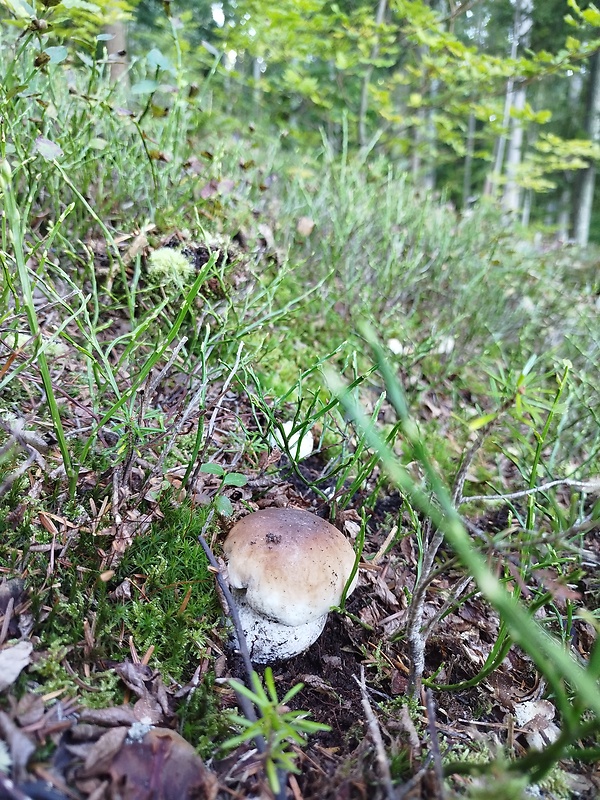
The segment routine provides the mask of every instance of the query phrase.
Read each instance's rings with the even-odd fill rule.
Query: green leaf
[[[23,0],[4,0],[4,3],[15,16],[20,19],[33,19],[35,16],[35,11],[30,5]]]
[[[478,430],[494,420],[497,416],[497,413],[491,413],[478,417],[468,422],[468,427],[470,431],[474,431]]]
[[[45,48],[43,52],[49,56],[51,64],[57,64],[61,63],[66,59],[68,55],[68,49],[64,46],[54,46]]]
[[[104,139],[100,137],[95,137],[90,140],[89,145],[92,149],[99,150],[104,150],[108,146],[108,142]]]
[[[89,12],[96,15],[100,15],[102,10],[99,6],[86,0],[62,0],[62,4],[64,8],[71,9],[76,9]]]
[[[173,72],[174,70],[172,63],[158,48],[153,48],[147,55],[146,60],[148,66],[154,69],[158,68],[165,71]]]
[[[215,505],[218,512],[224,516],[228,517],[232,516],[233,512],[233,507],[231,502],[228,497],[222,495],[218,495],[215,501]]]
[[[141,94],[150,94],[156,91],[160,84],[156,81],[148,79],[145,79],[131,86],[131,93],[136,95]]]
[[[53,160],[59,158],[63,155],[63,150],[58,144],[44,137],[36,137],[35,144],[35,150],[47,160]]]
[[[230,486],[242,487],[246,485],[247,481],[248,480],[246,476],[239,473],[230,473],[225,476],[223,483]]]
[[[219,464],[210,462],[203,464],[200,468],[200,473],[206,473],[216,475],[222,477],[225,473],[225,469]]]

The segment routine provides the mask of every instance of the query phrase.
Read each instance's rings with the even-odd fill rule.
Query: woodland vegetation
[[[600,531],[599,277],[600,211],[595,175],[600,152],[600,10],[574,0],[309,0],[196,2],[140,0],[0,0],[0,797],[99,800],[202,797],[320,798],[596,798],[600,793],[599,593]],[[221,546],[232,525],[253,510],[291,506],[328,519],[353,543],[358,585],[329,617],[323,634],[306,652],[268,666],[253,665],[234,651]]]

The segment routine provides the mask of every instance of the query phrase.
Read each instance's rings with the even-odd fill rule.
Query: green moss
[[[141,653],[154,645],[153,661],[164,673],[179,682],[190,677],[206,647],[206,637],[214,635],[213,630],[220,613],[214,589],[214,578],[208,571],[206,558],[197,540],[205,518],[205,512],[184,506],[177,508],[167,508],[164,521],[154,526],[148,535],[137,538],[127,552],[111,584],[111,588],[128,579],[132,587],[132,600],[125,602],[111,603],[111,613],[117,630],[123,625],[133,638],[136,647]]]
[[[173,285],[181,288],[192,281],[194,271],[194,267],[182,252],[169,248],[164,247],[156,250],[151,254],[148,260],[148,275],[151,281],[156,284],[166,286]]]
[[[26,587],[32,602],[32,613],[37,620],[35,631],[40,640],[40,649],[50,652],[49,661],[40,673],[44,679],[65,684],[66,678],[62,667],[54,677],[49,671],[51,663],[59,663],[58,650],[67,646],[76,648],[68,655],[72,667],[77,669],[81,651],[77,645],[84,640],[84,625],[86,621],[96,632],[91,660],[93,665],[105,659],[122,660],[129,656],[129,637],[141,654],[153,645],[152,665],[161,670],[166,682],[170,680],[185,682],[193,673],[206,648],[207,636],[213,639],[220,616],[212,575],[208,572],[206,557],[196,539],[206,519],[206,510],[195,510],[188,506],[172,507],[168,495],[164,505],[164,519],[154,524],[149,533],[137,537],[125,554],[112,579],[107,583],[99,577],[103,567],[99,539],[84,530],[68,552],[67,557],[47,580],[48,552],[27,552],[31,541],[40,542],[52,536],[26,518],[17,529],[10,529],[3,510],[4,532],[8,534],[0,551],[4,563],[12,564],[17,577],[27,563]],[[131,588],[131,600],[115,599],[114,590],[126,580]]]
[[[215,744],[224,740],[232,733],[229,721],[220,708],[218,696],[215,692],[211,676],[206,676],[204,682],[191,693],[179,709],[180,727],[182,736],[194,745],[202,758],[207,759],[213,756],[215,751]]]

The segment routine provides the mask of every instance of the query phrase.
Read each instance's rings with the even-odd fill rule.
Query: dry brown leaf
[[[19,700],[14,711],[14,715],[21,727],[26,727],[40,721],[44,715],[45,711],[45,707],[44,702],[41,696],[33,693],[27,693]]]
[[[112,728],[102,735],[91,747],[86,756],[84,766],[80,773],[81,777],[86,778],[99,776],[105,774],[117,753],[120,751],[125,741],[129,728],[124,726]]]
[[[14,683],[22,671],[31,661],[31,654],[33,650],[33,645],[27,641],[21,641],[14,645],[7,647],[0,651],[0,691],[4,690]]]
[[[98,795],[112,800],[180,800],[184,798],[194,798],[198,800],[214,800],[217,794],[218,784],[216,776],[207,769],[193,747],[174,731],[162,728],[153,728],[146,732],[142,739],[126,739],[127,729],[114,729],[103,736],[88,755],[85,772],[81,773],[81,778],[109,776],[110,781],[104,794]],[[100,756],[99,761],[92,763],[95,754]]]
[[[12,764],[12,776],[17,783],[25,779],[27,763],[36,749],[35,745],[27,735],[18,728],[8,715],[4,712],[0,710],[0,734],[7,744],[9,751]]]
[[[169,703],[166,689],[158,672],[143,664],[137,664],[127,661],[115,666],[115,670],[120,677],[130,690],[136,694],[139,699],[134,708],[134,713],[137,720],[147,717],[152,724],[156,724],[164,718],[168,719],[173,716]]]
[[[134,713],[133,707],[129,705],[124,705],[109,708],[99,709],[85,708],[81,710],[80,717],[81,721],[105,727],[122,726],[126,726],[131,725],[138,721]],[[81,727],[79,724],[75,730]]]

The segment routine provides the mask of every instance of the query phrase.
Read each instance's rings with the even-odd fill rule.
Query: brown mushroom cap
[[[231,529],[223,547],[228,562],[229,582],[233,588],[246,590],[245,600],[257,613],[288,626],[296,626],[315,620],[327,614],[330,608],[340,602],[345,584],[351,573],[355,559],[354,549],[340,531],[326,521],[309,512],[291,508],[269,508],[248,514]],[[352,592],[356,583],[356,578],[350,588]]]

